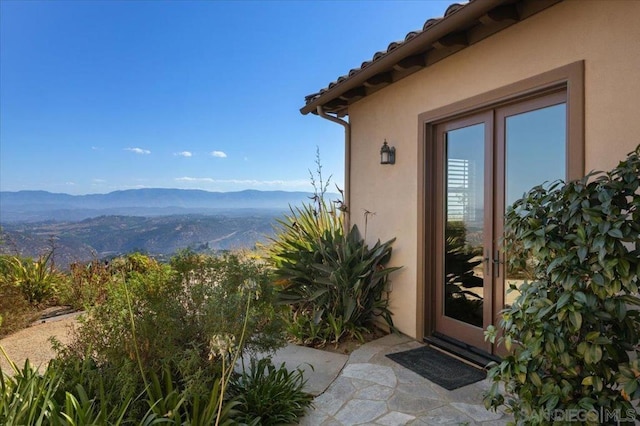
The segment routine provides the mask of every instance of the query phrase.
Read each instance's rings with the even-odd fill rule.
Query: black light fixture
[[[390,147],[385,139],[380,151],[381,158],[380,163],[381,164],[395,164],[395,147]]]

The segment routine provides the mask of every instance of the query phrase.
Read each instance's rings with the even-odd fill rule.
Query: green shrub
[[[86,309],[98,303],[105,302],[107,295],[107,288],[113,279],[113,274],[112,270],[106,262],[95,260],[85,264],[81,263],[71,263],[67,279],[59,286],[58,297],[61,304],[65,305],[69,305],[76,309]]]
[[[277,234],[268,248],[268,253],[280,286],[279,297],[280,301],[291,306],[289,331],[303,343],[319,345],[328,340],[337,343],[344,336],[362,338],[362,333],[371,328],[376,317],[381,317],[392,327],[392,321],[385,292],[389,274],[399,268],[385,268],[390,258],[392,240],[385,243],[378,242],[370,249],[355,226],[345,234],[341,217],[337,209],[327,207],[322,197],[318,197],[316,206],[308,205],[291,210],[291,214],[280,220]]]
[[[505,244],[510,261],[515,268],[533,255],[534,280],[519,287],[520,294],[513,304],[502,312],[501,328],[504,334],[501,340],[510,354],[491,369],[489,375],[494,383],[485,400],[485,406],[495,408],[503,404],[513,411],[516,421],[531,424],[549,423],[548,413],[590,412],[593,416],[600,412],[617,413],[623,418],[627,412],[635,412],[631,401],[640,398],[640,370],[636,359],[640,332],[640,317],[638,291],[640,270],[640,145],[628,158],[608,173],[597,173],[567,184],[554,184],[548,189],[536,186],[507,212]],[[492,339],[496,338],[497,330],[491,328],[487,334]],[[499,382],[504,383],[506,395],[500,391]],[[586,422],[596,424],[596,417]]]
[[[63,375],[59,369],[54,366],[48,367],[42,375],[27,360],[23,368],[19,369],[9,360],[16,374],[8,375],[0,370],[0,425],[44,425],[59,426],[118,425],[123,423],[123,417],[130,400],[121,400],[117,406],[109,408],[98,399],[90,398],[82,385],[77,384],[71,392],[62,392]]]
[[[299,369],[291,372],[286,369],[284,363],[278,368],[272,364],[270,359],[266,358],[258,360],[252,359],[248,371],[234,377],[231,383],[230,393],[237,396],[238,405],[235,407],[239,413],[235,419],[242,423],[264,425],[276,425],[295,424],[304,414],[305,409],[311,405],[313,397],[302,390],[306,381],[303,377],[303,371]]]
[[[232,416],[237,414],[233,409],[235,402],[220,404],[224,395],[220,386],[220,380],[216,380],[203,401],[197,395],[191,404],[187,404],[186,393],[177,391],[175,379],[168,375],[163,375],[160,380],[153,372],[150,376],[151,382],[144,393],[135,397],[123,395],[119,401],[108,401],[101,391],[93,392],[80,383],[75,384],[69,391],[64,389],[65,374],[55,362],[49,366],[42,375],[27,360],[22,370],[15,367],[15,375],[5,375],[0,369],[0,425],[34,425],[69,426],[107,425],[114,426],[126,424],[147,425],[160,423],[174,425],[225,425],[232,424]],[[130,407],[137,400],[150,408],[137,419],[126,418]],[[98,378],[99,385],[103,385],[103,380]]]
[[[112,259],[108,264],[108,270],[113,274],[121,274],[128,276],[135,273],[142,274],[161,268],[161,265],[153,258],[138,252],[135,252]]]
[[[55,295],[57,285],[63,280],[63,276],[55,269],[51,261],[53,250],[35,260],[28,258],[22,258],[18,256],[7,256],[0,258],[4,265],[2,269],[3,274],[0,278],[4,283],[12,285],[18,288],[22,293],[24,297],[31,305],[36,306],[51,299]]]
[[[152,422],[173,424],[177,426],[184,425],[224,425],[235,424],[232,419],[239,414],[234,408],[238,403],[232,400],[225,402],[225,391],[221,385],[221,379],[216,378],[210,388],[202,395],[196,394],[191,397],[185,392],[179,390],[180,386],[176,383],[170,371],[165,369],[160,377],[154,372],[150,373],[150,382],[147,386],[146,392],[149,409],[145,415],[146,425]]]
[[[18,256],[0,255],[0,315],[3,319],[0,329],[0,338],[24,328],[37,319],[39,304],[51,301],[55,294],[59,284],[63,282],[63,276],[54,269],[49,261],[51,254],[35,260]]]
[[[187,296],[181,301],[195,324],[201,324],[202,332],[210,340],[212,336],[229,335],[234,336],[235,341],[239,342],[246,322],[248,331],[244,338],[242,349],[244,353],[251,354],[272,352],[286,344],[283,324],[280,313],[281,308],[275,305],[276,295],[270,271],[267,266],[254,259],[239,253],[226,254],[221,256],[211,256],[196,254],[189,251],[182,251],[171,260],[171,267],[177,272],[183,291]],[[248,319],[244,315],[247,297],[252,298]]]
[[[10,283],[0,279],[0,315],[3,319],[0,328],[0,338],[22,329],[26,327],[38,318],[38,312],[36,308],[27,302],[19,288]]]
[[[171,265],[154,265],[142,273],[132,270],[113,275],[113,281],[107,286],[107,296],[104,303],[93,306],[80,322],[72,343],[61,350],[59,362],[64,366],[66,390],[82,382],[92,393],[102,389],[105,398],[114,406],[124,397],[134,399],[127,415],[138,420],[148,408],[146,402],[135,397],[145,392],[145,379],[156,372],[167,371],[178,393],[185,396],[184,409],[189,412],[197,401],[208,400],[212,389],[223,372],[222,357],[229,364],[231,351],[219,352],[220,338],[231,341],[248,352],[266,352],[284,344],[282,330],[272,303],[273,291],[268,272],[265,267],[236,255],[217,257],[201,256],[186,252],[173,259]]]

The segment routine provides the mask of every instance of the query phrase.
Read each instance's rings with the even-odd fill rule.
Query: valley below
[[[75,222],[69,221],[52,221],[2,224],[0,240],[0,254],[15,254],[35,258],[53,249],[55,264],[64,270],[72,262],[84,262],[96,259],[105,259],[132,252],[143,252],[164,261],[180,250],[189,249],[196,252],[215,253],[229,250],[252,249],[259,243],[266,243],[273,234],[276,214],[272,212],[257,212],[251,215],[245,214],[233,216],[223,215],[177,215],[148,217],[128,216],[102,216]]]
[[[214,193],[190,190],[144,189],[80,196],[40,191],[0,192],[0,254],[15,255],[36,258],[53,250],[53,260],[58,268],[65,269],[72,263],[106,259],[133,252],[141,252],[165,261],[180,250],[188,249],[196,252],[212,254],[231,250],[254,249],[256,244],[267,243],[274,234],[274,227],[278,218],[283,218],[290,208],[309,201],[312,194],[300,192],[262,191],[243,191],[235,193]]]

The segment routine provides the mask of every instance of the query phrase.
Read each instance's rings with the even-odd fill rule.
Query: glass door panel
[[[505,171],[504,184],[504,213],[517,200],[533,187],[545,182],[549,183],[566,177],[566,104],[562,103],[526,112],[504,116]],[[526,259],[517,267],[511,267],[505,262],[504,305],[508,307],[519,294],[517,290],[509,290],[510,286],[518,287],[523,281],[533,279],[532,272],[532,265],[533,259]],[[509,253],[505,253],[505,260],[509,258]],[[507,110],[506,114],[516,112]]]
[[[483,257],[485,233],[484,226],[485,166],[485,124],[481,123],[470,126],[445,132],[445,181],[444,272],[443,282],[444,290],[444,316],[478,327],[483,327],[484,288],[484,279],[485,275]]]
[[[566,92],[558,91],[437,124],[435,128],[433,199],[431,210],[433,231],[433,272],[429,275],[433,281],[433,298],[429,302],[434,314],[433,333],[442,335],[469,346],[496,354],[503,354],[503,347],[495,347],[484,340],[483,330],[491,324],[498,324],[501,310],[512,303],[518,294],[517,289],[525,279],[530,281],[533,259],[523,259],[522,266],[511,269],[505,259],[511,256],[502,249],[505,210],[534,186],[567,178],[567,119]],[[515,291],[506,291],[513,284]]]

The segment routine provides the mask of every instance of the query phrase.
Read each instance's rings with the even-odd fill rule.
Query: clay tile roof
[[[360,68],[351,69],[347,76],[341,76],[335,81],[329,83],[328,88],[331,88],[345,79],[354,75],[367,66],[386,55],[387,53],[401,45],[405,42],[415,37],[421,32],[426,31],[429,27],[442,19],[443,18],[433,18],[427,20],[423,26],[422,30],[412,31],[407,34],[404,41],[394,42],[390,43],[386,51],[379,51],[374,54],[372,60],[363,62]],[[445,17],[456,11],[465,5],[454,3],[447,8],[445,12]],[[305,96],[307,103],[326,91],[325,89],[322,89],[317,93]]]
[[[403,40],[390,43],[386,50],[376,52],[371,60],[362,62],[359,68],[353,68],[345,75],[341,76],[316,93],[305,96],[305,106],[300,110],[304,114],[315,111],[316,106],[324,106],[326,111],[345,116],[348,103],[360,99],[362,94],[350,98],[345,92],[358,87],[365,87],[367,94],[406,76],[498,31],[562,0],[471,0],[464,4],[453,3],[446,10],[443,17],[427,19],[421,30],[410,31]],[[431,49],[442,49],[445,53],[439,55],[429,61],[425,59],[421,61],[418,56],[428,54]],[[476,31],[469,36],[469,32],[483,25],[482,31]]]

